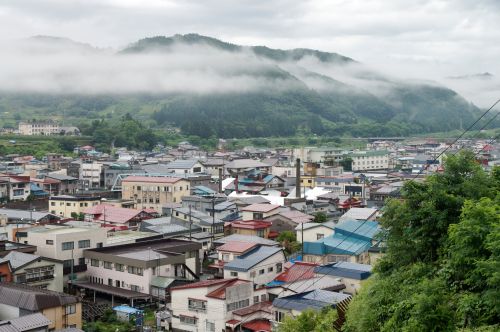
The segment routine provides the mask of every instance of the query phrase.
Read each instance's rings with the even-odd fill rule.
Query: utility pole
[[[215,210],[214,205],[215,207],[215,195],[213,195],[212,200],[212,243],[211,247],[215,246],[214,245],[215,236],[214,232],[215,216]]]
[[[302,242],[301,252],[302,258],[301,256],[301,261],[304,261],[304,227],[303,229],[304,222],[302,222],[301,225],[301,242]]]
[[[190,242],[192,238],[192,222],[191,209],[191,205],[189,205],[189,238]]]

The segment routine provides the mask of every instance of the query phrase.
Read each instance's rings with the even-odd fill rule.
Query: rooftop
[[[21,284],[5,283],[0,283],[0,303],[11,306],[30,311],[39,311],[48,308],[58,307],[79,302],[79,298],[66,294],[42,289]]]
[[[354,263],[348,262],[339,262],[337,263],[329,264],[321,266],[315,268],[315,272],[319,274],[335,276],[336,277],[341,277],[359,280],[363,280],[368,278],[371,275],[372,267],[371,265]]]
[[[236,258],[232,261],[225,264],[224,266],[224,270],[239,271],[245,272],[266,259],[280,252],[283,252],[281,248],[277,247],[259,246],[244,254]]]
[[[240,220],[238,220],[231,223],[231,227],[233,228],[242,229],[249,229],[253,230],[262,229],[268,228],[272,226],[272,223],[267,221],[253,220],[244,221]]]
[[[41,313],[33,313],[35,314],[26,315],[16,318],[4,321],[0,321],[0,332],[19,332],[30,331],[44,327],[48,327],[52,322],[46,317]]]
[[[41,256],[30,254],[24,253],[22,252],[12,251],[2,258],[0,258],[0,263],[6,262],[9,261],[12,268],[16,269],[22,266],[38,259]]]
[[[275,241],[267,239],[262,238],[258,236],[249,235],[233,234],[216,240],[215,241],[216,244],[222,244],[235,241],[238,242],[248,242],[255,243],[260,245],[275,246],[279,245],[279,243]]]
[[[307,309],[320,310],[326,307],[333,306],[351,297],[350,295],[329,291],[317,289],[310,291],[291,295],[274,299],[273,303],[273,307],[290,310],[303,311]]]
[[[255,203],[257,204],[252,204],[241,209],[242,211],[257,212],[261,212],[266,213],[274,210],[280,207],[280,205],[269,204],[261,203]]]
[[[129,176],[122,180],[122,183],[129,182],[151,183],[164,184],[170,184],[175,183],[181,180],[182,180],[182,178],[176,177],[158,177],[150,176],[152,177],[144,176]]]
[[[233,242],[228,242],[218,247],[217,246],[217,251],[223,251],[239,253],[243,253],[256,246],[257,244],[255,243],[247,242],[231,241]]]

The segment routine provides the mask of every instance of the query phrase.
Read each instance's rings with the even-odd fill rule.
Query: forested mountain
[[[281,50],[260,46],[241,46],[194,34],[142,39],[117,52],[97,48],[65,39],[49,37],[37,37],[6,49],[14,69],[0,79],[0,112],[4,112],[3,125],[12,126],[21,119],[42,118],[54,118],[85,127],[83,123],[99,119],[116,119],[128,113],[146,125],[155,128],[179,127],[184,134],[205,137],[245,137],[292,136],[298,132],[322,135],[375,136],[394,136],[450,130],[468,126],[478,114],[478,109],[452,90],[427,82],[411,82],[374,72],[355,60],[338,54],[306,49]],[[23,70],[27,63],[32,71]]]

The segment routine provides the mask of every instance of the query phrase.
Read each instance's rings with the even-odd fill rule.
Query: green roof
[[[351,157],[357,157],[368,156],[366,157],[375,156],[380,156],[387,155],[390,153],[386,150],[368,150],[370,151],[359,152],[355,152],[348,155]]]
[[[154,276],[151,280],[150,285],[155,287],[162,288],[166,288],[170,285],[175,281],[175,278],[174,277],[170,277]]]

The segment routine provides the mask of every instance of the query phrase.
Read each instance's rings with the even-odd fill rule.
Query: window
[[[46,245],[53,245],[54,244],[53,240],[46,240]]]
[[[268,273],[273,272],[273,267],[269,267],[268,269]]]
[[[16,275],[15,277],[16,283],[25,283],[26,281],[26,274],[19,274],[21,275]]]
[[[324,238],[324,234],[318,233],[315,235],[317,236],[317,240],[323,239]]]
[[[256,220],[262,220],[263,218],[263,213],[253,213],[253,219]]]
[[[188,301],[188,306],[189,310],[200,311],[206,311],[207,307],[207,302],[203,300],[201,300],[189,298]]]
[[[115,270],[118,271],[123,272],[124,270],[124,266],[123,264],[115,263]]]
[[[142,277],[143,273],[143,269],[138,267],[130,266],[128,266],[127,271],[128,269],[128,273],[137,275],[141,275]]]
[[[107,269],[112,269],[112,263],[110,262],[104,261],[103,264],[104,268]]]
[[[238,275],[238,273],[233,271],[231,271],[230,274],[230,276],[235,277],[239,276]]]
[[[259,269],[259,275],[263,275],[265,273],[265,269],[261,269],[260,271]]]
[[[78,265],[85,265],[86,263],[85,264],[85,259],[84,257],[80,257],[78,260]]]
[[[98,248],[102,248],[103,247],[103,243],[102,242],[98,242],[100,243],[97,243],[96,247]]]
[[[284,321],[285,315],[283,312],[277,311],[275,313],[275,321],[280,322]]]
[[[227,304],[227,312],[232,311],[249,306],[249,299],[244,299],[246,300],[243,300]]]
[[[62,248],[63,252],[65,250],[70,250],[74,249],[74,242],[63,242],[62,244]]]
[[[63,267],[70,268],[73,264],[73,259],[68,259],[70,260],[64,260],[63,263]]]
[[[197,319],[196,317],[192,317],[181,315],[180,316],[180,322],[184,324],[195,325],[197,324]]]
[[[254,304],[259,302],[259,296],[254,296]]]
[[[130,285],[130,289],[133,291],[140,292],[140,287],[137,285]]]
[[[261,302],[265,302],[267,298],[266,294],[262,294],[261,297]]]
[[[277,273],[282,272],[282,263],[277,263],[276,266],[276,271],[279,272]]]
[[[90,240],[82,240],[78,241],[78,248],[89,248],[90,246]]]
[[[56,206],[55,202],[51,202],[51,206]]]
[[[215,330],[215,323],[213,322],[206,321],[206,331],[214,332]]]
[[[67,315],[71,314],[75,314],[76,312],[76,305],[74,304],[70,304],[72,305],[67,305],[65,308],[66,313]]]
[[[91,259],[91,266],[95,267],[99,267],[99,260],[95,259]]]

